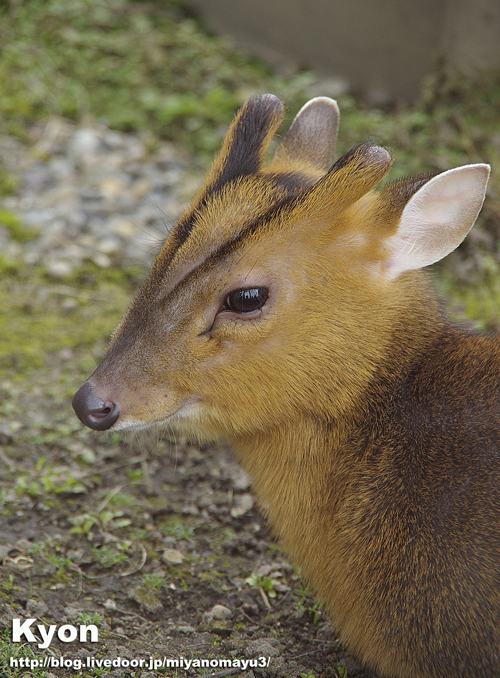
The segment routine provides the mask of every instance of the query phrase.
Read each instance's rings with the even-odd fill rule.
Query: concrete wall
[[[500,0],[188,0],[190,4],[215,33],[231,35],[242,49],[265,59],[283,71],[311,68],[324,76],[343,79],[351,90],[363,92],[374,103],[397,99],[412,100],[418,95],[422,76],[430,71],[437,57],[444,56],[448,64],[469,73],[478,68],[500,68]]]

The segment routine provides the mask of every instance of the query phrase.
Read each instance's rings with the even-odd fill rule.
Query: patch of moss
[[[79,267],[74,270],[71,274],[64,278],[65,284],[81,289],[97,289],[106,284],[114,285],[118,285],[125,291],[131,293],[138,288],[145,276],[144,268],[137,266],[131,266],[124,268],[101,268],[90,261],[86,261]],[[46,276],[47,280],[54,284],[54,279],[50,276]]]
[[[1,167],[0,168],[0,196],[7,196],[11,194],[15,191],[19,183],[18,178],[8,172]]]
[[[19,265],[15,262],[10,259],[5,258],[4,256],[0,254],[0,278],[4,279],[10,276],[15,276],[19,271]]]
[[[52,361],[61,362],[59,355],[62,351],[74,351],[73,370],[82,371],[95,363],[89,352],[100,354],[104,349],[111,333],[119,321],[130,300],[130,292],[121,284],[107,280],[100,285],[99,294],[93,294],[93,285],[98,283],[94,280],[91,289],[82,286],[74,289],[47,282],[38,271],[25,271],[23,275],[6,277],[0,280],[0,325],[2,329],[0,336],[0,377],[8,375],[21,380],[27,378],[33,370],[46,366]],[[67,311],[64,302],[68,297],[77,302]]]
[[[24,226],[20,218],[14,214],[8,211],[0,210],[0,228],[3,227],[7,230],[12,240],[19,243],[23,243],[34,239],[38,233],[36,229],[32,228],[28,228]]]

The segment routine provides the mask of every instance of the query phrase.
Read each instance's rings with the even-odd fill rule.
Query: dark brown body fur
[[[348,561],[357,571],[356,583],[369,599],[367,611],[384,637],[381,646],[398,648],[397,653],[406,655],[409,676],[500,676],[500,471],[499,464],[500,432],[495,424],[500,418],[500,358],[497,339],[465,335],[448,327],[396,387],[386,402],[371,400],[371,417],[364,418],[346,447],[351,458],[355,449],[360,462],[354,464],[340,510],[351,545]],[[385,656],[379,666],[391,676],[390,664]],[[471,635],[471,627],[482,641]],[[394,665],[401,665],[401,655]]]

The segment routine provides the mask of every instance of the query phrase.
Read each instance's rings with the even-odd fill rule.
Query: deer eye
[[[248,313],[259,309],[264,306],[268,298],[268,291],[264,288],[250,288],[246,289],[241,289],[231,292],[226,298],[224,307],[238,313]]]

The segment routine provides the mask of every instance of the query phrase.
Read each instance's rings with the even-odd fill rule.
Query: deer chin
[[[211,429],[206,420],[200,397],[193,396],[182,401],[176,410],[165,417],[150,421],[145,421],[131,417],[121,418],[110,430],[114,432],[125,431],[137,431],[151,429],[163,429],[174,435],[184,436],[191,440],[200,444],[218,441],[224,438],[222,434]]]
[[[200,417],[200,409],[201,397],[193,396],[179,402],[174,410],[166,415],[151,420],[145,421],[132,415],[128,416],[122,416],[109,430],[115,432],[119,431],[138,430],[160,427],[170,428],[177,432],[184,432],[179,429],[191,428]]]

